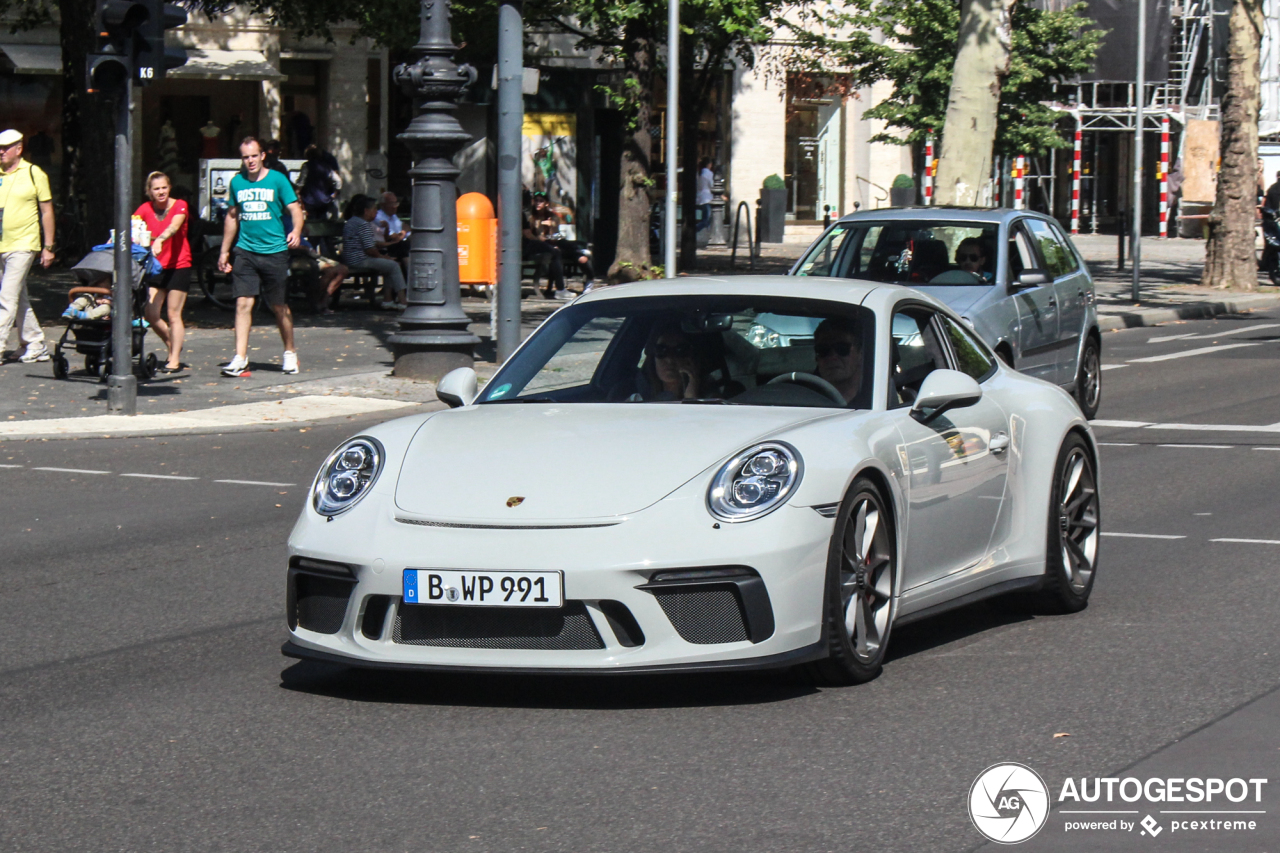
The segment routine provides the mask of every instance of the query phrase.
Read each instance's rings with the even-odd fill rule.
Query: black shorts
[[[192,267],[176,269],[164,269],[161,273],[148,276],[146,282],[147,286],[159,289],[189,293]]]
[[[289,272],[289,251],[270,254],[259,254],[236,249],[233,263],[232,280],[232,292],[235,297],[259,297],[269,305],[276,306],[287,304],[287,284]]]

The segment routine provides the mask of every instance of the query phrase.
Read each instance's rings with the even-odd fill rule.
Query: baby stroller
[[[112,315],[99,310],[77,311],[69,307],[66,317],[67,325],[54,350],[52,364],[54,377],[59,380],[68,378],[70,366],[66,351],[71,350],[84,356],[84,370],[104,381],[113,371],[112,342]],[[152,260],[149,250],[133,245],[131,303],[132,358],[136,360],[134,374],[144,379],[154,378],[159,361],[154,353],[144,354],[147,324],[142,318],[147,299],[147,289],[143,284],[145,273]],[[114,252],[109,245],[96,247],[71,270],[84,285],[71,288],[68,294],[69,305],[84,297],[110,297],[114,270]],[[117,308],[113,303],[111,312]]]

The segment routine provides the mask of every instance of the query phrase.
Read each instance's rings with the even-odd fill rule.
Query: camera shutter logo
[[[970,791],[968,803],[970,817],[976,829],[989,840],[1003,844],[1016,844],[1027,840],[1034,836],[1046,823],[1050,806],[1049,792],[1044,781],[1033,769],[1017,763],[999,763],[988,768],[975,779]]]

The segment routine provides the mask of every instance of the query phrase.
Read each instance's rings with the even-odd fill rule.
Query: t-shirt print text
[[[267,188],[250,188],[237,191],[237,205],[241,220],[269,220],[271,216],[268,205],[275,200],[275,190]]]

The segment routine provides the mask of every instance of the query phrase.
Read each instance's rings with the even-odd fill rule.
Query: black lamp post
[[[461,308],[456,223],[456,178],[460,175],[451,158],[471,139],[454,116],[458,97],[475,78],[475,69],[454,63],[449,16],[450,0],[421,0],[420,40],[412,52],[413,61],[396,67],[392,77],[406,95],[415,99],[417,115],[398,138],[408,144],[415,162],[409,173],[413,180],[408,290],[408,307],[401,318],[399,331],[389,338],[395,358],[394,375],[412,379],[428,379],[434,381],[455,368],[472,366],[474,347],[480,340],[467,330],[469,319]]]

